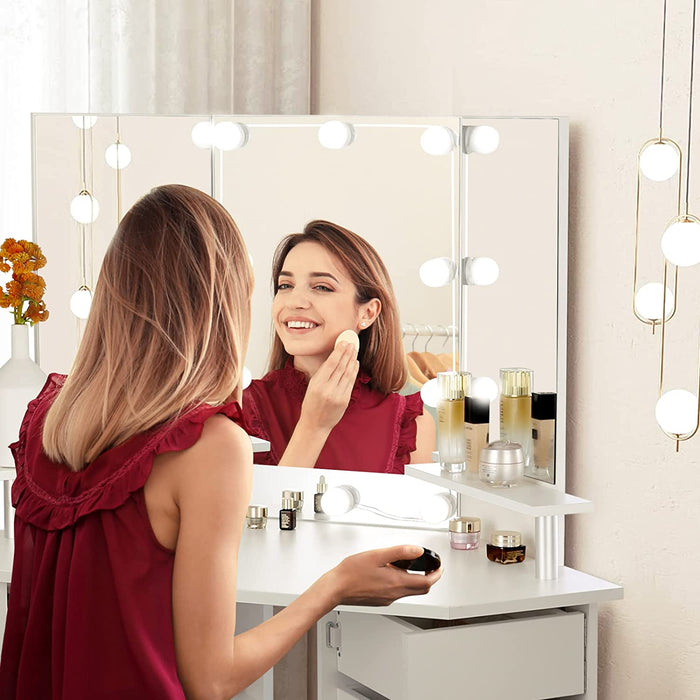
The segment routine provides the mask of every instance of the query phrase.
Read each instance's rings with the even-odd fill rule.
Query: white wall
[[[653,410],[657,389],[658,343],[630,312],[637,152],[643,142],[658,135],[658,98],[662,4],[659,0],[564,2],[560,0],[314,0],[313,12],[312,107],[318,113],[401,114],[565,115],[571,118],[568,395],[568,491],[596,502],[596,514],[567,518],[567,564],[625,585],[625,600],[605,605],[601,614],[600,697],[609,700],[631,698],[700,697],[700,607],[697,603],[700,557],[696,539],[700,515],[700,436],[682,446],[679,455],[655,425]],[[669,10],[665,134],[685,145],[691,0],[668,0]],[[671,328],[673,383],[692,389],[697,352],[698,273],[692,270],[682,273],[681,288],[687,324]],[[656,216],[662,221],[674,214],[666,187],[654,190]],[[647,232],[642,281],[652,281],[652,233]],[[700,209],[697,179],[691,179],[691,212]],[[696,124],[694,162],[700,167],[700,124]]]

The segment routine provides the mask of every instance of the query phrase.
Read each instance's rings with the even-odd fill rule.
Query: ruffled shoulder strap
[[[416,418],[423,414],[423,403],[420,393],[415,393],[400,397],[403,399],[403,410],[396,425],[396,438],[397,445],[395,453],[396,457],[395,464],[402,466],[410,461],[410,454],[416,450],[416,443],[417,429]]]
[[[43,452],[41,438],[44,417],[62,384],[60,375],[51,375],[41,393],[29,406],[20,430],[19,440],[11,446],[17,467],[17,476],[12,489],[12,500],[18,516],[42,529],[56,530],[71,526],[79,519],[97,510],[112,510],[122,505],[132,494],[143,487],[150,474],[155,456],[167,452],[184,450],[195,444],[201,435],[205,420],[220,412],[245,428],[241,410],[237,402],[213,406],[201,405],[166,423],[134,437],[102,454],[82,471],[74,472],[65,466],[51,462]]]

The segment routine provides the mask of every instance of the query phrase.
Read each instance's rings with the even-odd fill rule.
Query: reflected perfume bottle
[[[518,443],[522,446],[525,468],[533,464],[532,428],[531,417],[533,371],[525,368],[501,368],[500,373],[501,384],[500,407],[500,440]]]
[[[534,475],[554,483],[556,431],[557,394],[553,392],[532,393],[532,427]]]
[[[437,373],[437,377],[440,397],[437,408],[438,425],[437,430],[437,446],[442,469],[449,472],[463,472],[466,468],[466,442],[464,428],[465,395],[469,392],[471,375],[467,372],[450,371]]]

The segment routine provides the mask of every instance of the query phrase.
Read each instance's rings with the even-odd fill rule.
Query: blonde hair
[[[307,224],[302,233],[290,234],[281,241],[274,254],[272,276],[273,292],[277,294],[279,286],[279,275],[289,252],[297,245],[304,242],[314,242],[319,244],[337,260],[347,272],[356,289],[356,304],[363,304],[374,298],[380,299],[381,304],[380,314],[369,328],[360,331],[360,349],[358,357],[361,367],[370,377],[371,386],[384,394],[400,390],[406,382],[408,374],[402,340],[398,308],[391,280],[385,265],[376,250],[364,239],[355,233],[329,221],[315,220]],[[290,356],[286,351],[279,337],[276,333],[272,342],[269,370],[282,369]]]
[[[239,397],[242,369],[250,328],[250,299],[254,278],[241,233],[225,208],[205,193],[183,185],[165,185],[152,190],[135,204],[123,218],[103,260],[85,333],[69,376],[46,416],[42,445],[48,457],[78,472],[108,449],[179,415],[183,410],[205,403],[221,404],[231,397]]]

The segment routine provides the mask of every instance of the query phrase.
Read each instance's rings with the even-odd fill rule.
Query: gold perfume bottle
[[[533,464],[532,454],[533,450],[532,440],[531,407],[532,402],[531,398],[533,379],[533,371],[525,368],[502,368],[500,372],[501,385],[500,408],[500,439],[521,444],[526,469]]]
[[[466,442],[464,430],[464,403],[465,395],[469,393],[471,375],[467,372],[451,371],[437,374],[440,397],[437,408],[438,423],[437,434],[437,445],[441,467],[448,472],[463,472],[466,467]]]

